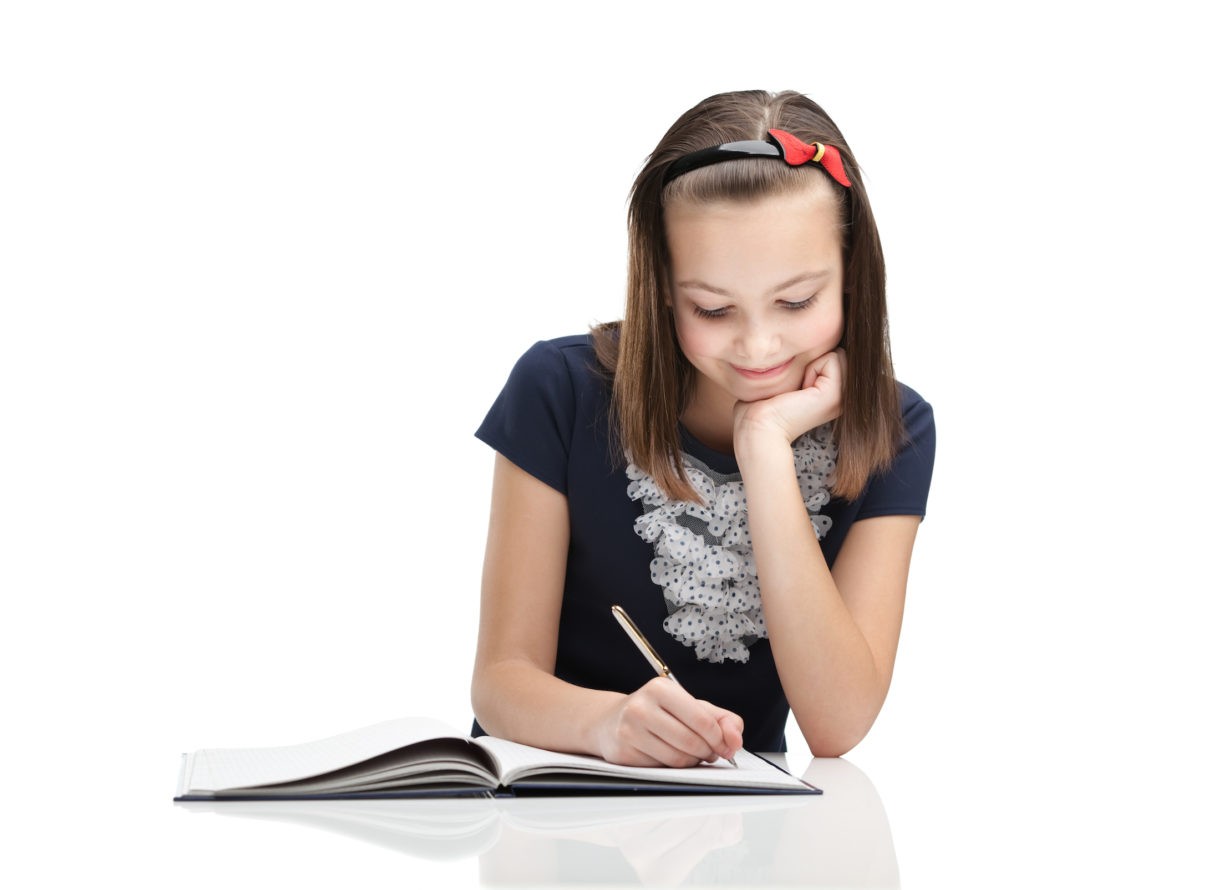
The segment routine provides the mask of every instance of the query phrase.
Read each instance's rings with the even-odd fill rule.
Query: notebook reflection
[[[825,791],[822,796],[625,796],[476,799],[189,803],[175,804],[191,811],[307,825],[431,861],[478,858],[481,883],[487,886],[539,886],[577,884],[696,886],[781,886],[886,888],[899,886],[893,843],[883,804],[867,776],[848,760],[813,760],[803,778]]]

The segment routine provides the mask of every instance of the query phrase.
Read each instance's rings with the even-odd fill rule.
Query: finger
[[[705,735],[698,734],[690,727],[674,719],[674,723],[660,723],[658,737],[660,742],[682,755],[696,758],[685,765],[692,765],[696,762],[704,761],[711,762],[718,758],[731,759],[742,749],[744,724],[742,718],[737,714],[698,699],[697,704],[702,705],[715,721],[721,741],[719,745],[708,740]],[[650,755],[663,759],[669,757],[669,751],[655,745],[648,748]]]
[[[703,737],[715,722],[715,715],[694,699],[675,682],[669,679],[658,678],[648,682],[628,698],[622,710],[619,734],[622,743],[640,756],[672,766],[689,766],[706,759],[716,759],[716,744]],[[688,724],[692,721],[703,725],[694,728]]]
[[[841,378],[845,376],[848,371],[848,364],[846,351],[841,347],[834,351],[836,361],[835,374]]]
[[[680,731],[671,724],[665,724],[671,733],[665,737],[681,750],[704,759],[714,759],[724,747],[724,737],[719,721],[719,709],[705,701],[695,699],[674,681],[664,681],[652,690],[656,693],[658,703],[685,731]]]
[[[743,734],[744,730],[744,724],[742,718],[731,712],[721,710],[719,721],[726,741],[725,751],[720,755],[726,759],[731,759],[742,749],[744,742]]]
[[[669,767],[690,767],[702,762],[715,760],[718,754],[708,746],[704,740],[690,729],[666,713],[649,727],[649,733],[639,741],[638,747],[641,752]]]
[[[726,759],[732,756],[743,747],[744,720],[734,712],[708,703],[716,714],[725,742],[725,747],[719,754]]]
[[[620,740],[629,751],[626,762],[641,765],[685,767],[716,756],[699,736],[646,696],[636,696],[634,701],[630,702],[624,714],[625,719],[620,734]]]
[[[811,361],[806,368],[801,388],[809,388],[814,385],[819,377],[838,378],[845,352],[840,348],[822,355]]]
[[[846,354],[842,347],[826,354],[825,361],[820,363],[821,367],[821,371],[824,375],[838,377],[846,370]]]

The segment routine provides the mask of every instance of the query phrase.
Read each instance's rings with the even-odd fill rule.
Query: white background
[[[935,405],[940,441],[929,515],[920,532],[895,683],[879,722],[849,758],[872,778],[887,806],[905,886],[1216,886],[1216,734],[1217,626],[1211,364],[1217,186],[1211,41],[1185,4],[563,3],[7,2],[0,10],[0,563],[3,603],[5,807],[25,813],[7,868],[37,861],[45,884],[116,874],[135,887],[183,879],[190,818],[169,803],[181,750],[297,742],[412,712],[466,726],[491,454],[472,434],[516,357],[535,340],[577,332],[621,314],[626,192],[643,159],[677,114],[714,91],[797,88],[824,104],[861,161],[889,260],[892,336],[898,374]],[[411,885],[412,874],[339,858],[316,882]],[[275,872],[254,849],[231,870],[234,887]]]

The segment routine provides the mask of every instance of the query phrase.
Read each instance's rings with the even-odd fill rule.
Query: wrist
[[[581,741],[582,748],[588,753],[608,760],[608,755],[613,749],[615,727],[618,711],[627,695],[620,693],[602,690],[595,691],[598,700],[595,706],[589,713],[589,718],[583,723],[583,737]]]
[[[745,464],[782,459],[787,462],[791,461],[792,447],[787,432],[776,426],[753,423],[738,424],[734,432],[734,453],[739,466],[744,471]]]

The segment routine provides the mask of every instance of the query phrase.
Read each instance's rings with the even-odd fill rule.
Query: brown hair
[[[672,161],[692,152],[732,141],[765,139],[769,128],[783,129],[807,142],[820,142],[838,147],[852,187],[845,189],[826,178],[839,198],[844,271],[845,348],[848,360],[840,415],[833,427],[839,453],[833,490],[838,497],[858,498],[869,476],[889,464],[904,433],[889,348],[886,310],[884,257],[857,161],[839,130],[820,106],[797,92],[745,91],[713,95],[682,115],[659,142],[633,184],[629,208],[629,271],[624,320],[596,327],[593,332],[599,362],[613,374],[612,412],[621,448],[673,498],[698,500],[682,469],[679,418],[693,393],[695,373],[679,347],[667,298],[670,282],[663,208],[674,202],[747,201],[809,187],[811,177],[828,175],[816,166],[793,167],[769,158],[731,160],[688,172],[664,186],[664,172]]]

